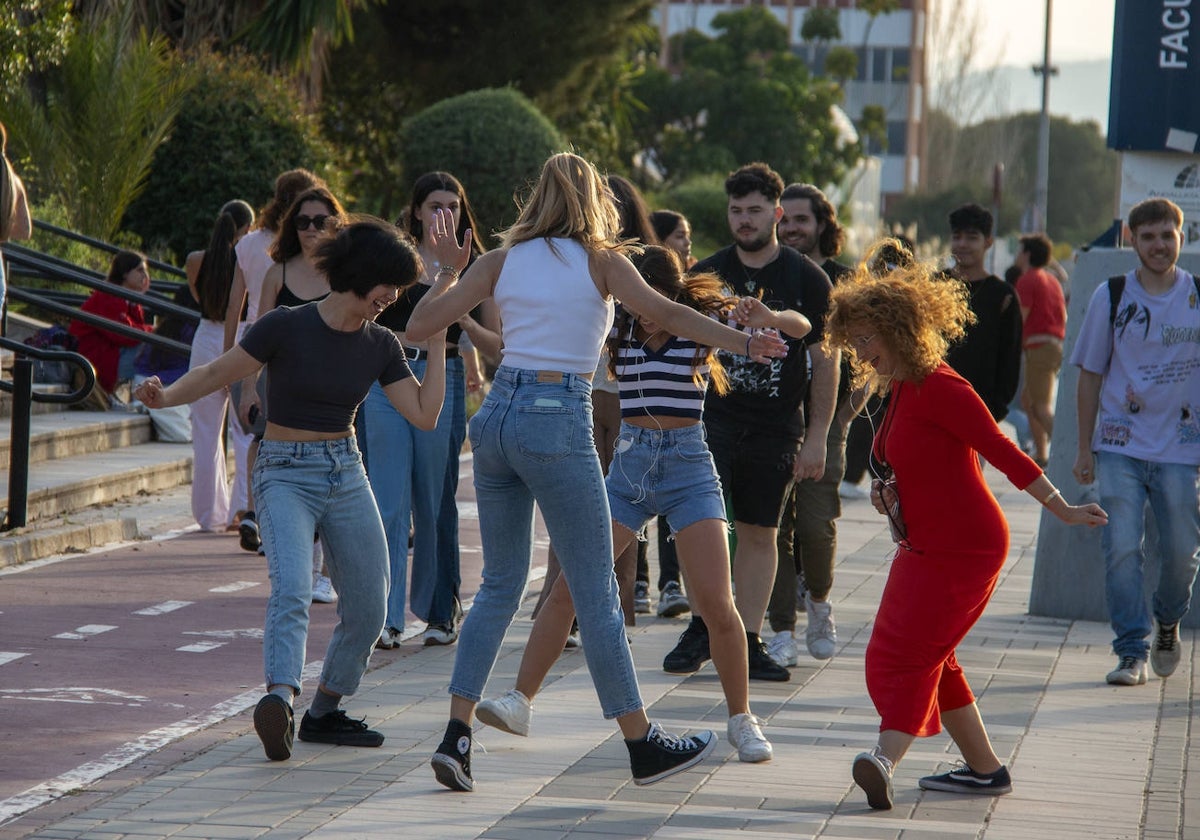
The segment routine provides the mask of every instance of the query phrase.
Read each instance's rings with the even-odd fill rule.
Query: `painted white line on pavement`
[[[245,590],[260,585],[259,582],[243,581],[238,581],[234,583],[211,588],[207,591],[214,593],[230,593]]]
[[[74,632],[66,632],[55,635],[51,638],[69,640],[80,640],[84,639],[88,636],[95,635],[117,629],[117,626],[103,625],[85,625],[76,628]]]
[[[200,642],[176,648],[176,652],[199,653],[206,653],[224,646],[225,642]]]
[[[168,601],[139,610],[133,612],[134,615],[151,616],[166,614],[191,605],[195,602],[188,601],[173,601]]]
[[[0,652],[0,665],[6,664],[27,655],[26,653],[12,652]]]
[[[262,689],[254,689],[235,696],[214,706],[207,711],[153,731],[123,745],[94,761],[86,763],[57,777],[0,802],[0,825],[24,813],[93,783],[113,772],[129,765],[146,755],[194,732],[212,726],[238,714],[256,703],[262,694]],[[312,680],[318,677],[323,666],[323,660],[307,664],[301,677],[305,680]]]
[[[146,697],[127,693],[112,689],[85,687],[61,687],[53,688],[0,689],[0,698],[9,699],[94,705],[111,705],[139,707],[150,700]]]
[[[183,635],[201,636],[231,640],[241,638],[262,639],[264,632],[262,628],[244,628],[242,629],[208,630],[203,630],[183,631]]]

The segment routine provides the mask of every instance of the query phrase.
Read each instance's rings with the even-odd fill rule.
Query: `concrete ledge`
[[[5,568],[61,554],[81,552],[106,544],[131,541],[139,536],[137,518],[123,516],[118,518],[89,523],[67,524],[47,529],[28,526],[5,533],[0,539],[0,568]]]
[[[153,440],[153,427],[148,415],[121,412],[59,411],[31,417],[30,464],[148,443]],[[0,439],[0,470],[7,470],[11,464],[10,427]]]

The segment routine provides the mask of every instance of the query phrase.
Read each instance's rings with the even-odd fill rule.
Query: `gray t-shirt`
[[[355,412],[375,380],[383,387],[412,375],[399,340],[390,330],[368,320],[358,331],[346,332],[333,329],[323,321],[315,302],[297,308],[281,307],[263,315],[245,334],[239,345],[255,359],[265,363],[268,377],[267,400],[268,420],[280,426],[318,432],[348,432],[352,429]]]

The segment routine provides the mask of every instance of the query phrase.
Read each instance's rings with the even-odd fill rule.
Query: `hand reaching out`
[[[165,407],[164,389],[160,380],[157,376],[152,376],[142,382],[134,389],[133,396],[148,408],[156,409]]]

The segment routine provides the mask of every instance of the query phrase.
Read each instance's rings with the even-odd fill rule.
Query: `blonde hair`
[[[851,383],[856,388],[868,383],[876,393],[882,393],[896,375],[919,383],[942,363],[951,343],[963,338],[967,326],[975,322],[976,317],[969,307],[968,288],[959,281],[941,274],[931,265],[918,263],[897,267],[883,274],[872,273],[870,266],[877,261],[877,252],[887,244],[895,245],[894,240],[882,240],[849,277],[843,278],[831,291],[831,304],[826,323],[827,342],[830,346],[850,351]],[[859,357],[850,335],[851,327],[868,330],[896,355],[897,371],[892,376],[882,377]]]
[[[537,238],[565,238],[577,241],[590,253],[606,250],[627,251],[629,246],[620,239],[621,224],[613,194],[593,165],[583,158],[572,153],[557,153],[547,160],[528,200],[523,204],[517,221],[501,235],[502,245],[508,247]]]

